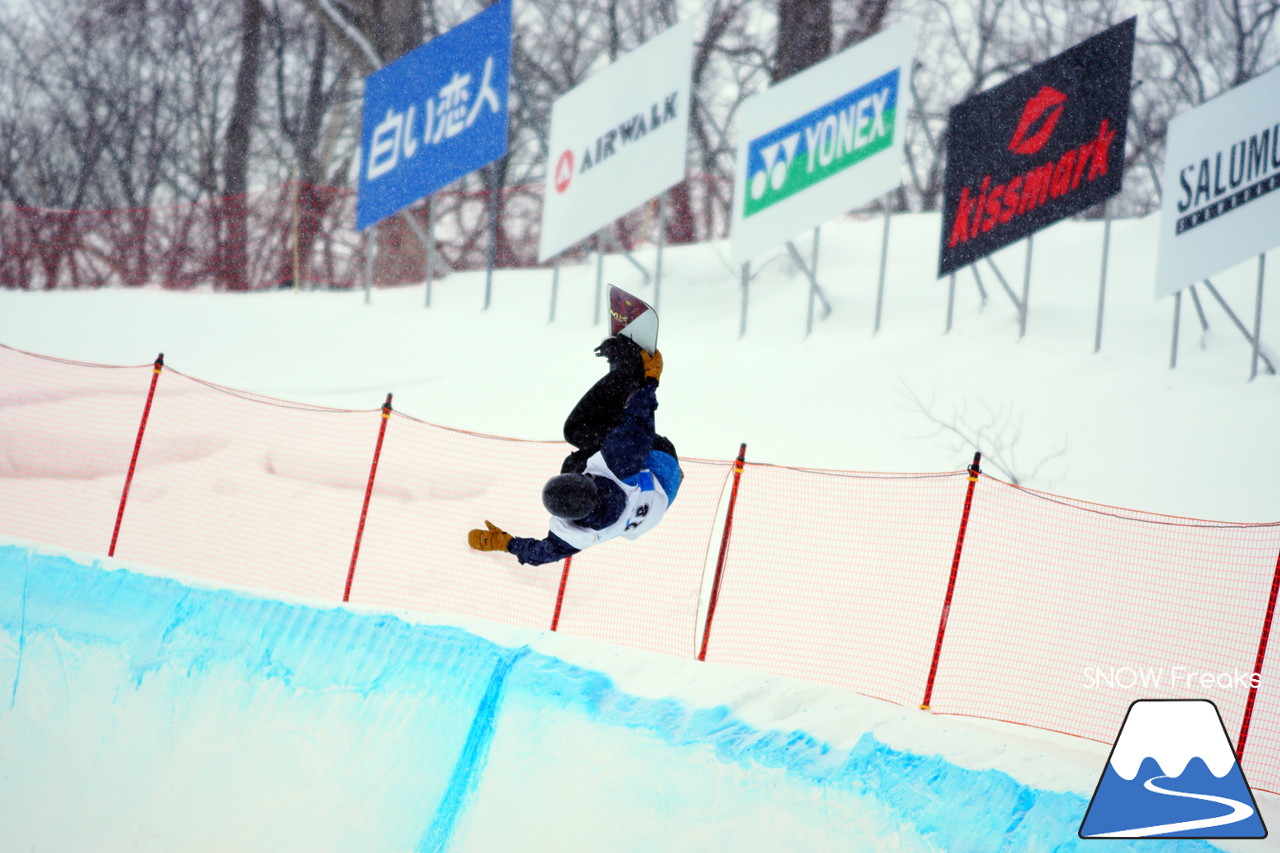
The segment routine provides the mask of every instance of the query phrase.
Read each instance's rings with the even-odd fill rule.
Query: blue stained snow
[[[547,850],[868,849],[974,851],[1068,851],[1090,848],[1076,836],[1088,797],[1027,787],[1002,771],[961,769],[938,756],[895,750],[866,733],[851,749],[837,749],[806,733],[754,729],[723,707],[703,708],[622,693],[607,676],[525,648],[506,648],[458,628],[410,623],[394,616],[279,602],[234,592],[204,589],[41,550],[0,544],[0,685],[11,697],[0,709],[0,822],[13,849],[72,849],[82,839],[98,850],[231,849],[413,851]],[[1108,851],[1145,850],[1140,842],[1111,841]],[[1216,850],[1204,842],[1184,841],[1177,850]],[[141,829],[134,814],[153,814]],[[79,761],[76,775],[58,770]]]

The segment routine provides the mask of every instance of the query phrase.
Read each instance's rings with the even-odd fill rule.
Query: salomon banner
[[[512,0],[503,0],[368,76],[365,82],[356,228],[362,229],[394,214],[454,180],[501,157],[507,149],[507,103],[509,76]]]
[[[639,205],[684,179],[691,94],[694,30],[691,20],[676,24],[557,99],[553,104],[543,205],[539,258],[544,261],[578,242]]]
[[[900,185],[907,114],[899,106],[909,90],[914,41],[914,25],[905,21],[750,98],[742,104],[732,218],[731,260],[736,266]]]
[[[939,276],[945,275],[1064,218],[1104,201],[1121,190],[1136,21],[1133,17],[1014,77],[951,108],[947,145]]]
[[[1167,139],[1156,291],[1157,298],[1170,295],[1212,274],[1280,245],[1280,67],[1245,83],[1172,120]]]

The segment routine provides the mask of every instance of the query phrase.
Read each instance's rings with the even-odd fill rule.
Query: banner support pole
[[[658,229],[657,252],[654,275],[654,283],[653,306],[655,311],[659,310],[663,267],[663,254],[666,241],[667,195],[665,190],[659,197],[658,204]]]
[[[816,297],[821,303],[823,307],[823,319],[829,317],[832,312],[831,306],[817,281],[815,272],[808,267],[793,241],[786,241],[785,245],[792,258],[804,273],[810,284],[810,298]],[[811,333],[813,324],[813,315],[811,310],[806,331],[806,338]]]
[[[1180,318],[1182,303],[1182,292],[1178,291],[1175,295],[1174,308],[1174,319],[1172,341],[1172,347],[1170,363],[1170,369],[1176,369],[1178,352],[1180,322]]]
[[[884,217],[877,294],[873,330],[873,335],[879,332],[881,325],[887,265],[891,217],[888,197],[886,195],[884,205]]]
[[[954,271],[950,274],[949,281],[945,335],[952,331],[956,284],[956,274]]]
[[[365,234],[365,277],[364,304],[367,306],[371,304],[371,294],[374,271],[374,259],[377,243],[377,225],[375,224],[366,229]]]
[[[1098,353],[1101,347],[1105,304],[1105,300],[1109,261],[1109,249],[1112,223],[1111,210],[1108,201],[1103,201],[1104,230],[1097,315],[1095,333],[1094,354]]]
[[[1258,272],[1255,305],[1255,311],[1250,381],[1257,378],[1261,349],[1261,342],[1260,338],[1261,330],[1263,296],[1265,273],[1266,252],[1258,255]]]
[[[744,337],[746,332],[748,315],[749,295],[749,286],[751,278],[750,267],[750,261],[742,263],[741,270],[741,279],[742,301],[739,336],[740,339]]]
[[[487,311],[491,304],[493,274],[496,261],[496,255],[498,232],[498,209],[500,193],[500,188],[498,184],[498,170],[491,165],[490,170],[492,176],[490,191],[488,234],[489,238],[486,250],[486,274],[483,310]]]
[[[597,326],[601,323],[603,284],[603,257],[602,236],[604,229],[596,233],[596,287],[593,325]]]
[[[1252,345],[1255,339],[1239,318],[1226,302],[1220,293],[1207,277],[1203,282],[1245,339]],[[1259,357],[1264,367],[1270,375],[1275,375],[1276,370],[1266,353],[1259,348]]]
[[[1020,319],[1019,340],[1025,337],[1029,311],[1029,293],[1031,278],[1031,271],[1033,252],[1033,244],[1034,232],[1027,237],[1026,255],[1025,260],[1023,290],[1020,308]]]
[[[560,269],[560,261],[558,255],[553,266],[550,305],[548,324],[554,323],[556,315]]]
[[[434,238],[435,212],[433,195],[428,195],[425,201],[427,208],[427,215],[426,238],[424,242],[426,262],[426,278],[424,307],[430,308],[431,304],[434,268]]]

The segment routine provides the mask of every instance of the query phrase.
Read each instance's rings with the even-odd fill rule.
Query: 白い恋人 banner
[[[394,214],[458,178],[497,159],[506,153],[512,0],[503,0],[368,76],[365,81],[356,228],[362,229]]]

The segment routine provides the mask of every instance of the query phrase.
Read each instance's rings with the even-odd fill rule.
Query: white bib
[[[606,465],[600,451],[587,460],[584,472],[605,478],[616,484],[626,495],[626,505],[618,520],[606,528],[595,530],[558,517],[552,517],[549,526],[551,532],[578,550],[620,536],[634,540],[657,524],[669,506],[669,499],[656,477],[647,469],[630,478],[630,483],[620,480]]]

